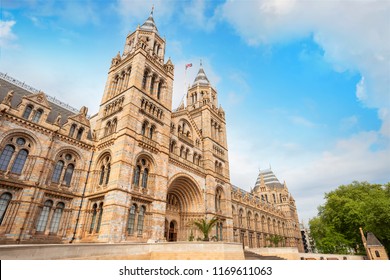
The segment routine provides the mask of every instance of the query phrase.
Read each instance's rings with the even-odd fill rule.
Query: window
[[[72,125],[69,132],[69,137],[73,137],[74,133],[76,129],[76,124],[72,124]]]
[[[17,174],[21,174],[26,161],[28,155],[28,151],[24,149],[23,149],[21,150],[20,150],[14,162],[12,167],[11,172]]]
[[[84,128],[79,128],[78,131],[76,138],[77,140],[81,140],[82,135],[84,130]]]
[[[221,198],[222,194],[220,189],[218,187],[215,197],[215,206],[216,212],[222,211],[221,210]]]
[[[241,208],[239,211],[239,218],[238,216],[239,220],[239,226],[242,227],[243,225],[243,211]]]
[[[128,222],[127,231],[128,235],[132,235],[134,232],[134,226],[136,210],[136,206],[137,205],[133,204],[130,209],[129,212]]]
[[[247,214],[247,225],[248,229],[251,229],[251,214],[249,211]]]
[[[51,200],[47,200],[44,204],[44,206],[40,214],[37,224],[37,231],[40,232],[44,232],[47,224],[50,211],[53,205],[53,203]]]
[[[9,193],[5,193],[0,196],[0,225],[1,225],[3,220],[5,216],[6,211],[10,202],[12,198],[12,195]]]
[[[58,203],[53,215],[50,227],[50,233],[57,233],[62,215],[64,207],[65,207],[64,203],[60,202],[61,203]]]
[[[111,170],[111,166],[110,163],[111,159],[110,155],[106,154],[103,158],[100,164],[100,172],[99,185],[103,185],[103,184],[107,185],[109,183],[109,179]]]
[[[155,126],[153,124],[150,128],[149,133],[149,138],[152,139],[153,139],[153,135],[155,130]]]
[[[14,146],[10,145],[6,145],[2,152],[0,156],[0,170],[5,171],[6,171],[12,156],[15,150]]]
[[[141,168],[138,164],[135,169],[134,174],[133,184],[136,186],[140,185],[139,184],[139,180],[140,176]]]
[[[138,212],[138,216],[137,229],[139,237],[141,234],[142,236],[143,228],[144,220],[145,208],[143,205],[140,209],[139,214]]]
[[[133,185],[138,186],[140,182],[142,188],[147,188],[148,184],[149,173],[150,171],[150,166],[149,161],[143,158],[142,158],[138,160],[134,169]],[[140,178],[141,176],[142,174],[142,178]]]
[[[142,88],[145,89],[146,87],[148,74],[149,74],[147,70],[145,70],[144,73],[142,81]]]
[[[151,79],[150,88],[150,94],[153,94],[154,92],[153,93],[154,89],[155,77],[154,74]]]
[[[377,258],[380,258],[380,254],[379,251],[375,250],[375,254]]]
[[[93,232],[94,227],[96,222],[97,210],[97,205],[96,202],[93,206],[92,213],[92,217],[91,222],[90,229],[89,233],[92,234]]]
[[[43,111],[44,110],[40,109],[36,111],[32,119],[32,122],[36,122],[35,123],[39,122],[40,119],[43,113]]]
[[[144,122],[141,129],[141,133],[143,136],[147,136],[147,132],[149,124],[147,121],[144,121]],[[150,127],[149,132],[149,137],[151,132],[150,130],[152,129]],[[152,132],[153,134],[153,131]]]
[[[54,170],[52,178],[52,182],[57,183],[59,183],[60,177],[61,176],[64,165],[64,162],[61,160],[57,162]]]
[[[103,203],[100,203],[99,210],[99,214],[97,226],[96,231],[96,233],[98,233],[100,229],[101,225],[102,218],[103,212]]]
[[[18,175],[22,174],[23,169],[27,160],[29,154],[29,150],[31,147],[31,143],[23,137],[11,137],[7,142],[5,146],[0,155],[0,171],[6,171],[10,169],[10,172]],[[12,167],[10,168],[10,163],[12,163]]]
[[[158,83],[157,94],[157,98],[160,99],[161,98],[161,94],[162,82],[160,82]]]
[[[75,161],[76,163],[75,157],[71,155],[73,154],[67,153],[62,153],[64,154],[60,154],[59,159],[56,164],[52,175],[52,182],[55,183],[59,183],[63,184],[70,187],[72,179],[75,167]],[[65,165],[66,167],[64,172],[64,169]],[[61,180],[62,177],[62,182]]]
[[[28,105],[25,110],[22,117],[25,119],[28,119],[33,109],[33,106],[29,105]]]
[[[70,186],[71,181],[74,169],[74,165],[72,164],[68,164],[67,168],[66,169],[64,177],[64,181],[65,185]]]
[[[147,187],[148,173],[149,172],[147,168],[145,168],[143,173],[142,180],[142,188],[146,188]]]

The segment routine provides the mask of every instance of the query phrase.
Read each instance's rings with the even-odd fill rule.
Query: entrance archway
[[[182,174],[174,177],[169,184],[166,201],[166,211],[165,236],[168,241],[187,241],[191,233],[191,220],[202,218],[204,215],[204,204],[201,192],[199,188],[193,179],[187,175]]]

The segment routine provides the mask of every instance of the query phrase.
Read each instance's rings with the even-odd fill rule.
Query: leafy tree
[[[211,231],[214,225],[218,222],[218,218],[217,217],[213,217],[211,220],[207,221],[208,220],[203,218],[193,222],[194,225],[203,233],[204,237],[203,241],[209,241],[209,234]]]
[[[276,235],[271,235],[266,239],[271,242],[270,243],[274,245],[274,247],[278,247],[280,242],[282,242],[283,243],[284,239],[282,236]],[[282,244],[280,245],[284,246],[284,244]]]
[[[360,254],[365,254],[364,249],[359,231],[360,226],[366,231],[373,232],[386,248],[388,252],[390,248],[390,182],[384,186],[355,181],[352,184],[339,186],[336,190],[325,194],[326,203],[318,208],[319,211],[318,216],[310,220],[309,223],[311,234],[316,243],[317,250],[323,253],[343,253],[354,252]]]

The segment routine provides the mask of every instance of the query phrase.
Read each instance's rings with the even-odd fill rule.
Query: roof
[[[283,186],[278,179],[271,169],[268,169],[264,170],[260,170],[256,181],[254,190],[258,190],[256,189],[260,188],[261,178],[263,178],[264,182],[267,187],[272,187],[283,188]]]
[[[158,30],[156,25],[154,21],[153,14],[153,7],[152,10],[148,18],[140,27],[141,30],[149,31],[158,33]]]
[[[367,235],[367,246],[383,246],[380,242],[372,232],[368,232]]]
[[[21,102],[23,97],[38,93],[38,90],[23,83],[7,75],[0,72],[0,102],[2,101],[10,90],[13,90],[14,92],[11,104],[12,108],[16,109]],[[69,117],[79,113],[80,111],[52,97],[45,94],[51,108],[50,112],[47,119],[47,122],[54,123],[58,115],[61,114],[61,126],[66,122]]]
[[[201,85],[210,85],[210,83],[205,73],[201,61],[200,66],[200,67],[197,75],[194,81],[193,86],[200,84]]]

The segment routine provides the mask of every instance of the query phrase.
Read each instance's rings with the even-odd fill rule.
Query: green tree
[[[279,245],[284,246],[283,242],[284,240],[285,239],[281,236],[277,235],[271,235],[266,239],[271,242],[270,243],[274,245],[274,247],[278,247]],[[279,243],[282,242],[282,244]]]
[[[355,181],[352,184],[339,186],[336,190],[325,194],[326,203],[318,208],[319,211],[318,216],[310,220],[309,223],[311,234],[316,243],[317,250],[323,253],[345,253],[353,251],[359,254],[365,253],[361,238],[359,231],[359,227],[363,228],[365,232],[369,231],[373,232],[386,248],[388,252],[390,248],[390,182],[384,186]]]
[[[203,233],[204,237],[203,241],[209,241],[209,234],[211,231],[214,225],[218,222],[218,218],[214,217],[211,220],[207,221],[208,220],[203,218],[193,222],[194,225]]]

